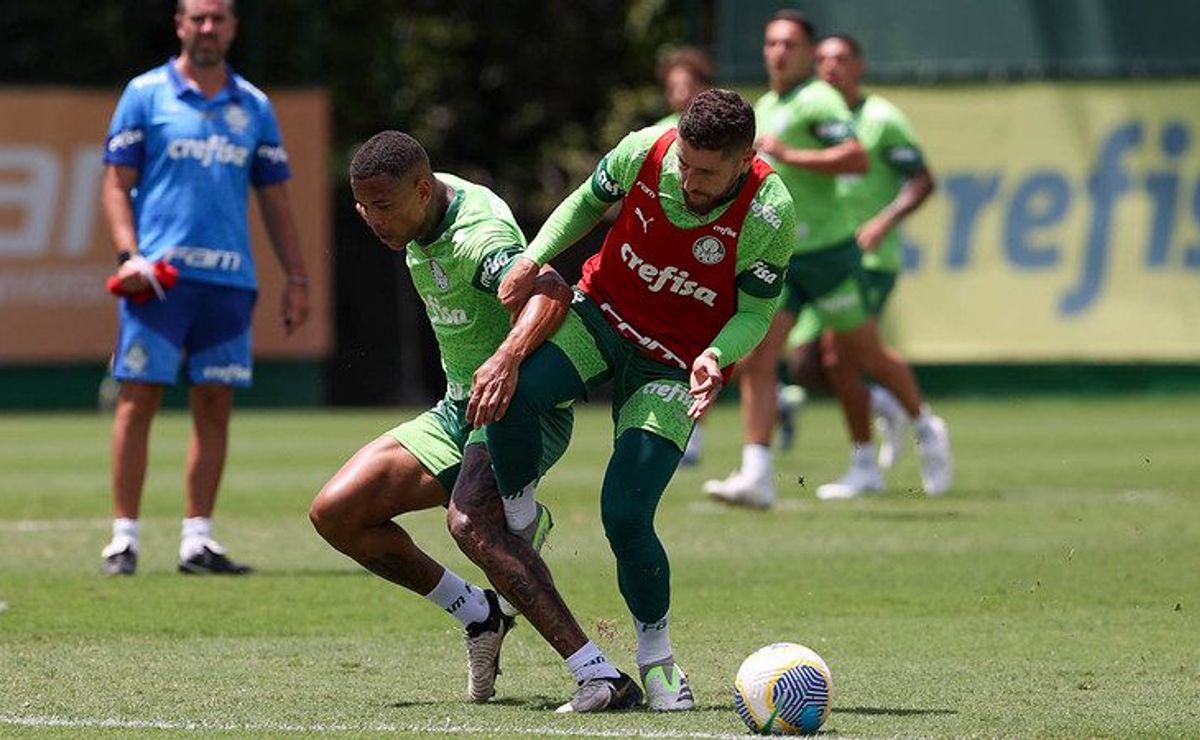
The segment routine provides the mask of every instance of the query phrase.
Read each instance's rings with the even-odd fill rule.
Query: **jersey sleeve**
[[[820,143],[822,147],[827,148],[855,138],[852,114],[842,97],[831,89],[822,94],[816,95],[807,100],[801,110],[810,132]]]
[[[905,177],[910,177],[926,168],[924,156],[910,123],[906,117],[898,110],[893,110],[887,119],[882,138],[882,157],[887,165]]]
[[[284,147],[276,115],[269,101],[263,100],[260,111],[261,131],[250,169],[250,181],[254,187],[260,188],[276,184],[290,179],[291,175],[288,155]]]
[[[737,310],[709,346],[722,366],[727,366],[745,357],[765,336],[782,298],[788,262],[792,253],[792,235],[795,230],[794,208],[790,195],[776,174],[772,174],[764,183],[755,199],[755,204],[743,227],[743,241],[739,241],[737,285],[738,293]]]
[[[104,164],[134,168],[141,171],[145,158],[145,144],[146,128],[149,116],[146,110],[145,95],[130,82],[122,93],[108,128],[103,159]]]

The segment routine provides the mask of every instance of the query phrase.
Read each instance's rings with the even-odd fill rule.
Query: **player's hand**
[[[723,385],[721,368],[715,356],[706,351],[700,354],[694,362],[691,370],[689,392],[693,399],[688,411],[688,416],[693,419],[700,419],[716,399]]]
[[[499,349],[475,371],[466,412],[467,421],[476,429],[498,420],[504,416],[511,401],[519,375],[519,359],[503,349]]]
[[[861,225],[856,233],[857,243],[862,251],[874,252],[880,245],[890,230],[890,225],[885,221],[878,218],[874,218]]]
[[[308,285],[288,282],[284,289],[281,310],[281,318],[286,334],[290,334],[306,322],[309,314],[309,304]]]
[[[139,255],[135,255],[120,265],[116,273],[121,291],[126,294],[139,293],[153,289],[149,277],[152,273],[152,268],[147,260]]]
[[[511,315],[516,316],[534,291],[536,276],[541,268],[537,263],[522,255],[515,258],[514,264],[505,275],[498,289],[498,298]]]

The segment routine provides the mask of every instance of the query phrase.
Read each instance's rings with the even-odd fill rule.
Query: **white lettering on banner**
[[[113,298],[100,287],[111,270],[92,266],[73,266],[51,267],[42,266],[34,269],[21,268],[0,272],[0,307],[21,304],[29,306],[48,306],[111,307]]]
[[[712,307],[717,297],[716,291],[699,284],[696,280],[688,280],[690,273],[673,265],[660,268],[646,262],[634,251],[631,243],[625,242],[620,249],[621,259],[638,278],[648,285],[650,291],[657,293],[667,288],[668,292],[683,296],[690,296],[700,302]]]
[[[688,368],[687,363],[666,347],[653,338],[643,335],[635,329],[618,314],[609,303],[605,302],[599,306],[603,312],[613,317],[616,323],[616,330],[623,335],[645,349],[651,352],[656,352],[667,362],[684,369]]]
[[[19,257],[40,258],[54,251],[73,256],[85,253],[91,245],[95,211],[98,205],[104,165],[93,144],[75,147],[69,164],[64,166],[53,148],[42,146],[0,146],[0,211],[16,212],[18,225],[13,228],[0,228],[0,257]],[[60,221],[62,225],[61,243],[55,249],[52,240],[54,227]],[[66,188],[61,187],[66,170]],[[65,195],[65,202],[60,202],[60,197]]]
[[[168,249],[164,254],[164,259],[173,263],[177,263],[195,269],[218,270],[228,272],[237,271],[241,266],[242,256],[238,253],[233,251],[212,249],[203,247],[181,246],[176,246]]]
[[[198,161],[202,167],[210,167],[214,162],[218,164],[232,164],[239,167],[245,167],[250,149],[231,143],[227,137],[213,134],[206,139],[172,139],[167,146],[167,154],[170,159],[193,159]]]

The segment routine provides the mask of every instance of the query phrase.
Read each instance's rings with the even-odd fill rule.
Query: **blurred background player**
[[[350,180],[358,213],[388,249],[403,251],[414,286],[424,302],[439,347],[446,380],[446,395],[434,408],[394,428],[360,449],[323,487],[310,506],[310,521],[326,541],[376,575],[418,594],[446,610],[465,627],[469,661],[468,699],[479,703],[493,696],[502,640],[513,623],[512,614],[503,614],[496,592],[476,587],[428,556],[393,519],[404,513],[447,505],[461,466],[463,448],[472,437],[483,439],[468,423],[468,391],[478,367],[494,355],[507,359],[507,370],[515,375],[516,363],[558,326],[567,313],[571,289],[550,267],[537,277],[539,287],[510,324],[510,316],[495,293],[510,260],[525,248],[525,240],[508,206],[491,191],[450,174],[432,172],[427,152],[414,138],[398,131],[383,131],[357,149],[350,166]],[[566,407],[546,416],[543,469],[562,454],[572,426],[572,410]],[[493,514],[503,527],[503,513],[497,502]]]
[[[710,56],[696,47],[685,46],[674,50],[664,56],[658,67],[657,74],[663,86],[663,95],[672,112],[657,122],[656,126],[676,126],[683,112],[697,94],[712,87],[714,65]],[[703,441],[703,420],[695,424],[680,461],[681,465],[689,466],[699,464]]]
[[[898,224],[920,207],[936,187],[909,121],[898,108],[878,95],[865,95],[859,87],[866,67],[860,43],[848,34],[834,34],[824,38],[817,46],[815,57],[818,76],[841,92],[854,117],[856,134],[866,150],[871,164],[865,174],[839,177],[839,193],[848,203],[859,226],[856,236],[861,249],[870,320],[876,323],[894,288],[902,260]],[[873,412],[880,435],[878,469],[865,465],[851,468],[839,482],[818,487],[817,496],[824,499],[849,498],[883,489],[881,470],[890,469],[901,450],[910,419],[892,394],[876,384],[866,385],[860,372],[838,359],[831,332],[825,331],[819,341],[820,367],[843,407],[853,447],[869,444],[868,414]],[[950,483],[949,474],[938,481],[926,481],[925,492],[931,495],[941,494]],[[815,316],[806,309],[793,331],[811,329]],[[903,363],[896,351],[885,344],[884,351]],[[806,347],[796,349],[802,356],[812,354]]]
[[[673,50],[663,56],[657,67],[657,75],[663,87],[664,98],[671,112],[653,125],[674,126],[678,124],[680,117],[697,94],[712,87],[714,65],[708,54],[696,47],[685,46]]]
[[[884,351],[866,304],[855,220],[837,190],[837,175],[865,173],[868,165],[867,154],[853,132],[853,118],[843,98],[833,87],[814,77],[814,28],[801,12],[786,8],[775,13],[765,24],[763,55],[771,89],[755,105],[760,126],[759,153],[773,163],[791,193],[797,211],[794,251],[788,267],[784,302],[762,342],[742,363],[740,381],[744,442],[742,465],[726,479],[706,481],[704,490],[717,500],[763,508],[773,505],[776,494],[770,440],[778,412],[776,379],[783,346],[801,308],[811,304],[824,326],[832,329],[839,359],[870,375],[895,394],[915,422],[922,445],[923,473],[928,487],[944,490],[948,486],[949,448],[944,425],[926,408],[910,368]],[[876,451],[868,436],[868,442],[853,449],[852,466],[877,466]]]
[[[752,107],[735,92],[713,89],[697,94],[676,128],[652,127],[630,133],[598,163],[592,177],[558,206],[504,279],[499,295],[504,302],[524,300],[539,268],[588,233],[615,202],[622,207],[599,252],[587,260],[568,319],[554,336],[524,361],[508,413],[488,426],[487,442],[510,530],[535,517],[534,485],[541,452],[538,421],[561,404],[613,382],[613,448],[600,490],[602,524],[616,560],[618,585],[633,618],[637,637],[637,660],[649,707],[658,711],[687,710],[695,705],[691,690],[670,641],[670,564],[654,526],[654,516],[696,419],[708,409],[723,385],[722,373],[761,341],[777,305],[794,227],[790,196],[777,175],[754,154],[755,117]],[[582,686],[565,710],[588,711],[621,702],[629,677],[615,676]],[[508,596],[504,578],[523,587],[547,585],[499,567],[488,549],[469,538],[459,538],[460,544]],[[467,485],[482,483],[463,474],[453,498]]]
[[[291,175],[275,115],[266,95],[228,68],[224,59],[238,28],[233,0],[180,0],[173,22],[181,46],[179,56],[133,79],[123,92],[108,130],[102,200],[120,266],[116,276],[125,293],[150,290],[151,261],[166,261],[179,270],[179,282],[165,297],[138,304],[125,297],[119,302],[119,331],[112,372],[120,385],[112,434],[113,537],[103,551],[103,573],[133,575],[139,551],[139,511],[147,465],[149,430],[167,384],[174,384],[185,356],[193,429],[186,465],[186,510],[179,553],[179,570],[185,573],[245,574],[251,568],[231,561],[212,536],[212,515],[225,460],[234,387],[249,387],[252,378],[251,317],[257,296],[257,280],[247,221],[248,186],[253,186],[275,251],[287,277],[280,316],[289,333],[305,322],[308,312],[307,276],[285,183]]]

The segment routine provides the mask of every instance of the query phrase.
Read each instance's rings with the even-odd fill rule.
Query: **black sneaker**
[[[643,693],[636,681],[622,671],[617,677],[593,678],[580,684],[570,701],[557,708],[556,712],[560,713],[613,711],[631,709],[641,704],[643,699]]]
[[[131,546],[127,546],[121,550],[113,553],[104,552],[104,561],[101,567],[101,573],[106,576],[131,575],[135,573],[137,565],[137,552]]]
[[[485,620],[467,625],[465,640],[468,653],[468,699],[473,702],[485,702],[495,694],[495,678],[501,673],[499,659],[501,645],[506,635],[515,625],[515,618],[503,614],[499,605],[497,594],[488,588],[485,593],[489,607],[489,617]]]
[[[178,567],[179,572],[186,574],[240,575],[251,573],[253,569],[248,565],[233,562],[222,552],[217,552],[206,545],[198,552],[186,559],[179,562]]]

